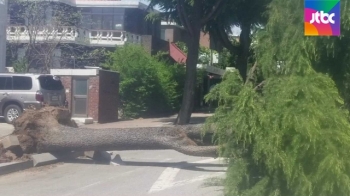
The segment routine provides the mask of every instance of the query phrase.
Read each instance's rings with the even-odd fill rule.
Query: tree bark
[[[251,28],[249,27],[252,25],[248,24],[242,24],[241,27],[240,39],[239,41],[240,43],[238,52],[237,63],[237,69],[239,70],[240,74],[242,77],[243,81],[246,81],[247,75],[248,61],[250,46],[251,42],[250,33]]]
[[[201,126],[152,127],[115,129],[100,129],[74,128],[62,125],[70,125],[70,115],[68,110],[64,109],[47,107],[40,110],[27,110],[18,118],[14,122],[15,134],[18,138],[24,153],[37,153],[63,151],[85,151],[118,150],[136,150],[173,149],[186,155],[197,156],[217,157],[217,146],[199,146],[187,136],[200,137],[202,130]]]
[[[25,149],[32,149],[30,153],[37,152],[37,153],[61,151],[70,151],[121,150],[145,150],[168,149],[173,149],[184,154],[194,156],[201,156],[216,157],[217,147],[215,146],[199,146],[187,136],[185,132],[176,127],[160,127],[117,129],[107,129],[101,130],[73,128],[64,126],[60,126],[48,129],[38,129],[28,131],[26,135],[32,139],[31,145],[29,147],[27,138],[27,143],[21,142],[21,146],[25,146]]]
[[[186,74],[184,92],[181,108],[179,113],[178,116],[176,124],[181,125],[187,124],[190,122],[191,114],[193,110],[194,103],[194,96],[196,84],[197,68],[198,59],[199,51],[199,45],[200,29],[198,30],[197,28],[196,32],[196,36],[193,36],[193,40],[191,42],[188,47],[188,54],[186,64]]]
[[[201,20],[201,14],[202,4],[201,0],[195,0],[193,5],[194,9],[194,17],[191,24],[191,39],[188,45],[188,51],[186,63],[186,74],[184,91],[182,103],[178,116],[176,120],[175,124],[180,125],[189,124],[190,120],[193,109],[194,103],[194,96],[196,84],[197,67],[199,52],[199,46],[201,29],[201,25],[199,21]]]

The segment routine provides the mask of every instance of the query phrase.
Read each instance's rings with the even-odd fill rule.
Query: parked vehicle
[[[45,105],[56,106],[66,106],[67,104],[64,87],[59,77],[51,75],[37,74],[27,74],[5,73],[0,73],[0,116],[4,117],[6,122],[10,123],[19,116],[22,112],[28,108],[32,108],[39,109]]]

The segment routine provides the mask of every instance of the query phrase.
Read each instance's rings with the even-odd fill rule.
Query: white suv
[[[44,105],[57,106],[67,106],[65,91],[61,81],[59,77],[51,75],[35,74],[24,74],[4,73],[0,73],[0,116],[4,117],[6,122],[10,123],[20,115],[23,111],[29,107],[33,107],[39,109]]]

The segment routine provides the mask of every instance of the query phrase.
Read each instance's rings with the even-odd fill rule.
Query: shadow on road
[[[197,171],[214,172],[225,172],[225,170],[213,169],[205,169],[201,167],[227,167],[227,164],[209,163],[189,163],[185,161],[177,162],[151,162],[131,161],[124,161],[120,159],[114,163],[124,166],[130,166],[151,167],[168,167],[177,168],[185,170]],[[110,163],[111,162],[96,161],[89,159],[69,159],[71,160],[67,160],[63,161],[66,163],[91,164],[96,164],[109,165]]]

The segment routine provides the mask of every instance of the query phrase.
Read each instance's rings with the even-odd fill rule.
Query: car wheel
[[[15,105],[10,105],[6,107],[4,113],[5,121],[10,124],[17,118],[21,115],[22,111],[22,110],[19,106]]]

